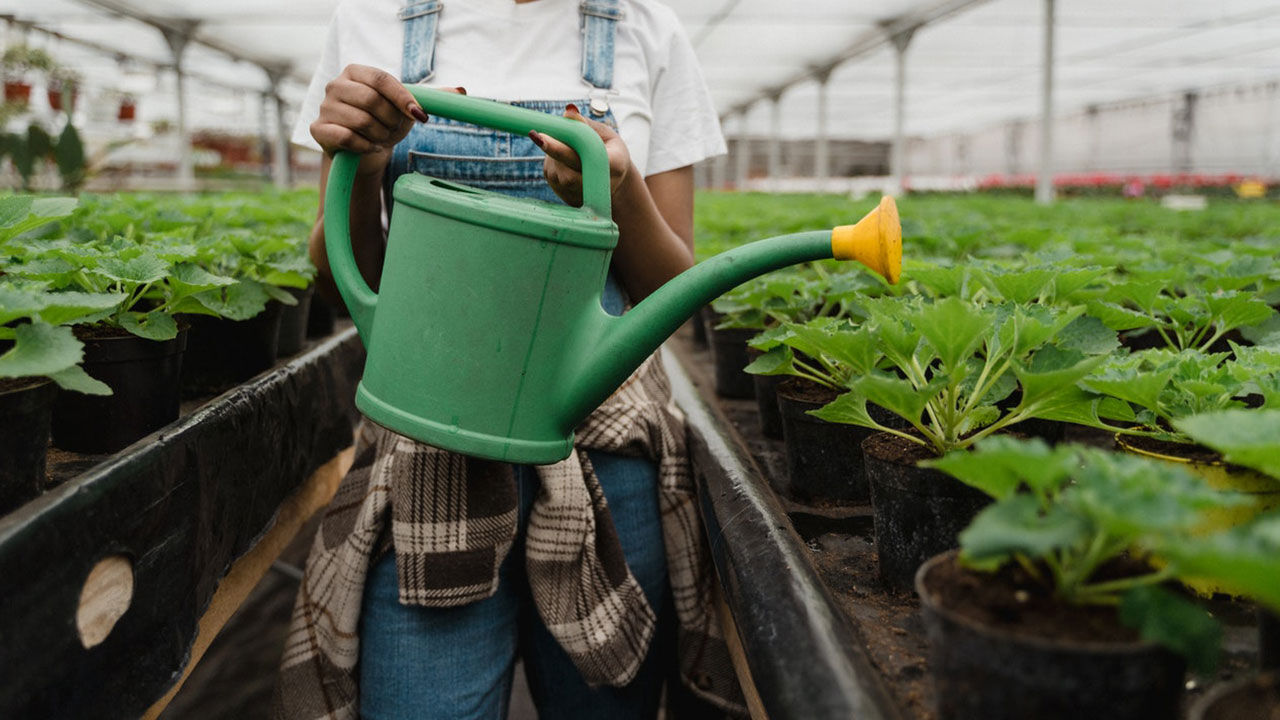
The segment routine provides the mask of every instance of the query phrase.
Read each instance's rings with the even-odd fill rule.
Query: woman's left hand
[[[565,203],[576,207],[582,205],[582,177],[580,160],[576,152],[567,145],[546,134],[530,131],[529,136],[547,155],[544,161],[544,176],[553,190]],[[632,170],[630,155],[621,137],[609,126],[582,116],[573,104],[566,106],[564,114],[566,118],[583,122],[593,129],[604,142],[609,165],[611,195],[617,191]]]

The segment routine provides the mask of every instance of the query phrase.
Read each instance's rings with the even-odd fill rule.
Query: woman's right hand
[[[373,67],[352,64],[345,67],[338,77],[327,84],[317,119],[310,126],[311,134],[328,156],[339,150],[346,150],[362,155],[357,174],[380,176],[390,161],[392,148],[408,134],[414,121],[426,122],[427,116],[411,93],[391,74]],[[465,93],[461,87],[451,91]]]

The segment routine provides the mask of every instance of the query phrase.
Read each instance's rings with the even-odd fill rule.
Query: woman
[[[451,455],[364,424],[354,464],[329,510],[310,557],[284,658],[275,714],[280,717],[455,718],[504,717],[516,655],[524,658],[531,691],[542,718],[652,718],[664,679],[664,627],[678,625],[679,670],[693,690],[728,711],[741,711],[741,701],[709,601],[711,577],[697,521],[679,417],[672,411],[660,365],[652,358],[578,429],[576,453],[553,466],[514,466]],[[374,288],[381,268],[390,185],[404,172],[418,172],[515,195],[580,204],[581,178],[576,153],[555,139],[535,132],[524,138],[425,115],[401,83],[422,83],[512,103],[587,123],[601,136],[609,157],[613,215],[620,234],[602,304],[616,314],[692,264],[693,163],[724,151],[723,139],[690,46],[671,10],[653,0],[470,0],[410,2],[366,0],[340,4],[293,140],[324,150],[322,184],[337,149],[362,154],[352,202],[352,237],[358,266]],[[322,224],[318,219],[310,241],[323,289],[335,297],[326,259]]]

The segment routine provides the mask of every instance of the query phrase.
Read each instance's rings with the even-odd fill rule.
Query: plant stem
[[[1173,576],[1171,568],[1167,567],[1157,571],[1143,575],[1086,585],[1078,586],[1075,597],[1085,597],[1101,595],[1113,595],[1133,588],[1156,584],[1166,581]]]

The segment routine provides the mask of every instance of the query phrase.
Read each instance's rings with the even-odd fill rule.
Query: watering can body
[[[410,86],[426,111],[524,135],[531,128],[565,141],[577,151],[583,166],[584,204],[578,208],[507,196],[411,173],[398,178],[379,293],[374,294],[356,269],[349,236],[349,204],[357,156],[336,153],[326,194],[325,228],[330,267],[367,350],[366,367],[356,395],[357,406],[370,420],[419,441],[464,454],[521,463],[554,463],[572,452],[573,429],[700,306],[751,277],[797,262],[843,255],[879,266],[895,282],[901,254],[896,212],[890,199],[854,233],[852,226],[755,242],[703,262],[668,282],[620,318],[607,314],[600,301],[618,231],[610,216],[607,158],[600,138],[586,124],[498,103]],[[864,239],[888,234],[890,243]]]

